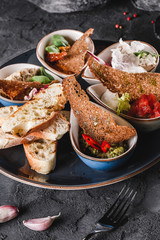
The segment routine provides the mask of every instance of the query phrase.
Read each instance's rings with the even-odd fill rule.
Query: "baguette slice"
[[[52,119],[53,121],[51,125],[43,130],[38,132],[34,132],[30,134],[23,138],[15,135],[13,135],[10,133],[4,133],[0,127],[0,149],[8,148],[11,147],[23,144],[23,143],[27,143],[31,141],[36,140],[40,138],[45,138],[43,139],[55,141],[60,139],[69,129],[69,123],[60,113],[56,113],[55,118]],[[11,114],[12,113],[18,109],[18,107],[17,106],[13,107],[15,106],[11,107],[6,107],[0,108],[0,123],[5,121]]]
[[[57,142],[55,141],[40,139],[39,140],[29,143],[23,144],[25,153],[29,163],[32,169],[39,173],[44,174],[48,174],[52,169],[53,171],[56,165],[56,156]]]
[[[46,128],[40,131],[36,131],[29,134],[28,136],[32,136],[38,138],[43,138],[43,139],[55,141],[60,139],[65,133],[69,131],[69,123],[60,113],[56,113],[55,117],[53,119],[52,123]]]
[[[63,109],[65,105],[66,101],[66,99],[64,95],[63,96],[62,84],[58,83],[57,83],[50,85],[48,88],[41,91],[32,99],[34,100],[29,101],[22,106],[14,113],[2,124],[2,128],[3,132],[10,132],[14,135],[17,135],[22,137],[32,132],[44,129],[45,128],[51,124],[52,120],[55,116],[55,112],[53,111],[59,111]]]
[[[21,145],[21,144],[29,142],[38,139],[34,136],[27,136],[24,138],[20,138],[22,137],[15,136],[9,133],[4,133],[1,129],[0,127],[0,149],[4,149],[19,145]]]
[[[18,110],[18,106],[14,105],[16,106],[12,106],[2,107],[0,109],[0,127],[6,119],[16,111]]]

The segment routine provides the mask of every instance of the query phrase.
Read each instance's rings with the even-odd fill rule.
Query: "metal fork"
[[[86,240],[90,239],[91,236],[97,233],[103,232],[107,232],[112,230],[116,228],[120,225],[121,225],[125,218],[127,212],[137,193],[137,192],[132,189],[131,188],[131,187],[124,186],[120,193],[119,194],[117,199],[105,214],[95,225],[95,228],[82,240]]]

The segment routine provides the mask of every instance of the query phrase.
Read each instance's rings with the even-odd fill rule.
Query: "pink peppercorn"
[[[127,15],[127,12],[123,12],[123,15]]]
[[[132,19],[129,17],[127,17],[127,21],[130,21]]]
[[[151,22],[153,25],[155,23],[153,19]]]
[[[137,16],[137,14],[133,14],[133,17],[136,18]]]
[[[117,24],[116,23],[115,28],[119,28],[119,24]]]

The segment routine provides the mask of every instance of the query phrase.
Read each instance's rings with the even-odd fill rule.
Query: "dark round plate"
[[[57,163],[56,167],[54,171],[47,175],[41,175],[30,169],[27,162],[24,152],[23,147],[19,146],[3,150],[0,150],[0,173],[1,173],[17,181],[39,187],[47,188],[51,189],[70,190],[86,189],[98,187],[107,185],[115,183],[124,180],[142,172],[152,166],[160,160],[160,151],[159,146],[160,134],[160,130],[154,132],[145,134],[138,133],[139,137],[138,141],[137,146],[133,155],[129,160],[123,167],[115,169],[114,171],[96,171],[88,167],[78,158],[71,145],[70,141],[69,134],[67,134],[58,142],[57,157]],[[36,58],[35,49],[33,49],[5,63],[2,67],[6,65],[23,62],[26,62],[35,64],[40,65],[40,64]],[[100,51],[104,48],[111,44],[110,42],[99,41],[95,41],[96,48]],[[80,78],[79,81],[85,90],[88,85],[84,80]]]

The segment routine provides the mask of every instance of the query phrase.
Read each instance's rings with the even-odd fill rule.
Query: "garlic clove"
[[[8,221],[14,218],[18,215],[19,211],[17,207],[9,205],[4,205],[0,206],[0,223],[3,223]]]
[[[53,221],[61,215],[61,213],[57,214],[59,215],[53,216],[49,216],[44,218],[30,219],[26,221],[24,220],[23,222],[24,226],[25,226],[30,229],[36,231],[43,231],[47,229],[52,225]]]

